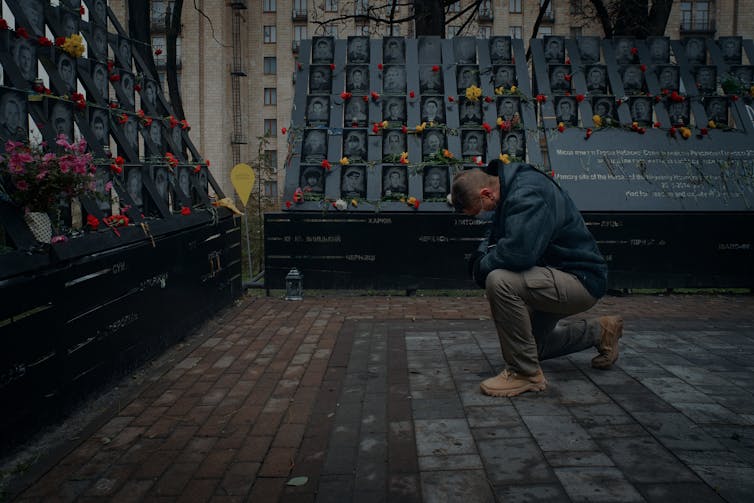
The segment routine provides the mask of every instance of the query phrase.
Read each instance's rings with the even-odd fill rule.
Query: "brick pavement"
[[[593,314],[620,313],[626,318],[623,352],[615,369],[599,373],[588,366],[593,352],[583,352],[543,364],[550,384],[546,392],[509,399],[485,397],[478,392],[478,382],[502,369],[502,359],[484,298],[352,297],[325,296],[297,302],[249,297],[222,315],[211,328],[191,337],[182,348],[173,348],[128,401],[63,457],[46,460],[52,467],[17,497],[19,501],[318,501],[623,501],[751,501],[754,489],[754,296],[636,296],[604,298],[593,310]],[[286,485],[297,477],[308,477],[302,486]]]

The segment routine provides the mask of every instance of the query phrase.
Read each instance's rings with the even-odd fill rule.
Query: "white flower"
[[[334,206],[336,209],[341,210],[341,211],[346,209],[347,207],[347,203],[343,199],[339,199],[335,201]]]
[[[453,204],[452,200],[452,196],[449,192],[446,197],[447,203],[448,205],[452,206]]]

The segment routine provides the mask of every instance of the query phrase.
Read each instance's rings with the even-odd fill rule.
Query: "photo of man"
[[[26,107],[26,100],[24,95],[7,89],[2,89],[0,97],[0,138],[3,142],[11,139],[16,140],[26,140],[28,136],[28,113]]]
[[[494,80],[494,85],[496,88],[501,86],[506,89],[510,89],[510,87],[517,84],[515,66],[513,65],[503,65],[495,67]]]
[[[89,27],[90,40],[87,49],[88,53],[87,55],[89,59],[104,61],[107,59],[107,33],[105,27],[95,24],[91,24]]]
[[[142,87],[142,100],[151,107],[154,108],[157,103],[157,83],[150,79],[146,79]]]
[[[107,22],[107,11],[106,0],[94,0],[94,7],[92,10],[91,18],[94,23],[104,26]]]
[[[57,100],[52,103],[50,114],[50,121],[54,129],[56,136],[63,134],[67,138],[70,143],[74,138],[73,113],[69,103]]]
[[[445,136],[440,130],[425,130],[423,135],[422,148],[423,159],[426,160],[431,156],[440,152],[445,146]]]
[[[668,112],[672,125],[677,126],[687,126],[690,124],[689,105],[688,101],[686,100],[680,102],[671,102],[668,108]]]
[[[605,65],[591,65],[586,67],[586,78],[587,90],[592,93],[603,94],[607,92],[606,80],[607,71]]]
[[[126,72],[120,72],[121,78],[119,82],[122,98],[121,103],[125,109],[133,110],[135,102],[134,83],[134,79],[133,74]]]
[[[346,88],[347,91],[355,94],[366,94],[369,88],[369,73],[368,66],[352,66],[347,69]]]
[[[422,94],[442,94],[444,88],[442,78],[442,72],[433,70],[433,65],[420,65],[419,73],[420,85],[420,90]]]
[[[388,64],[405,64],[404,49],[404,39],[399,37],[385,37],[383,40],[383,63]]]
[[[11,50],[13,55],[13,59],[20,71],[20,75],[27,81],[33,81],[37,76],[37,70],[36,47],[32,44],[30,40],[21,37],[11,38]],[[8,82],[7,75],[6,82]]]
[[[603,119],[615,119],[614,104],[614,97],[597,96],[593,96],[592,99],[592,106],[594,114],[599,116]]]
[[[544,36],[544,50],[545,60],[547,63],[558,64],[563,63],[565,59],[565,51],[563,38],[559,36]]]
[[[500,36],[490,37],[490,57],[492,64],[506,64],[511,62],[510,37]]]
[[[302,151],[302,155],[304,160],[308,162],[320,161],[326,157],[327,150],[326,139],[326,132],[323,130],[305,130]]]
[[[152,166],[152,175],[154,183],[156,187],[157,191],[159,197],[163,202],[168,203],[169,199],[168,194],[168,187],[169,175],[167,167],[163,166]]]
[[[556,120],[559,124],[561,122],[567,125],[574,126],[578,126],[578,121],[577,104],[575,98],[564,96],[562,97],[557,97],[555,105],[556,107]]]
[[[482,118],[481,103],[478,101],[472,101],[465,98],[461,98],[459,109],[459,120],[461,125],[472,125],[481,124]]]
[[[349,99],[346,105],[344,115],[344,125],[366,125],[368,117],[366,112],[367,107],[366,103],[360,99]]]
[[[639,125],[645,126],[652,123],[652,103],[651,99],[643,97],[631,97],[629,103],[632,120],[640,124]]]
[[[369,38],[362,36],[353,36],[348,38],[347,46],[348,60],[349,63],[367,63],[369,60]]]
[[[341,197],[365,197],[366,195],[365,183],[366,179],[366,172],[364,166],[357,166],[349,165],[343,170],[343,174],[341,182]]]
[[[333,40],[329,37],[313,37],[312,58],[312,63],[331,63],[333,60]]]
[[[319,193],[323,193],[324,191],[322,168],[317,166],[307,166],[302,169],[302,173],[300,183],[301,188],[306,192]]]
[[[393,197],[405,195],[407,191],[407,185],[406,181],[407,177],[407,172],[406,168],[398,166],[390,166],[388,167],[383,167],[384,171],[383,178],[383,196],[388,197]]]
[[[424,36],[419,37],[418,46],[418,60],[423,63],[428,64],[439,64],[442,60],[442,55],[441,38],[434,36]]]
[[[480,84],[478,66],[466,65],[466,66],[457,66],[457,87],[459,93],[465,93],[467,88],[473,85],[478,87]]]
[[[101,146],[109,146],[109,119],[107,110],[90,107],[90,126],[96,140]]]
[[[498,116],[504,120],[509,121],[514,118],[515,114],[519,113],[519,98],[506,96],[499,100],[498,109]]]
[[[593,36],[582,36],[577,38],[577,42],[581,58],[582,64],[594,64],[600,61],[600,38]]]
[[[406,104],[404,98],[392,97],[388,97],[383,100],[382,106],[383,108],[383,119],[392,122],[405,122],[406,118]]]
[[[629,64],[634,62],[635,58],[634,54],[632,53],[632,49],[634,46],[634,39],[630,37],[616,37],[613,42],[615,60],[620,65]]]
[[[630,94],[635,94],[640,93],[643,89],[643,73],[641,70],[640,65],[632,65],[624,65],[621,69],[624,91]]]
[[[162,127],[159,121],[153,121],[149,127],[148,134],[152,144],[151,148],[152,148],[155,154],[161,153],[163,151],[162,140]]]
[[[422,121],[438,123],[445,123],[444,106],[441,97],[431,97],[423,97],[421,101],[422,103],[422,112],[421,117]]]
[[[454,37],[453,40],[454,57],[457,64],[476,64],[476,39],[468,37]]]
[[[331,89],[331,69],[326,65],[314,65],[310,67],[310,78],[309,83],[310,93],[315,93],[313,94],[322,93],[329,94]]]
[[[71,12],[63,12],[61,22],[62,32],[62,36],[68,37],[73,34],[79,34],[79,22],[80,16]]]
[[[65,53],[61,52],[56,53],[57,61],[57,66],[59,74],[65,85],[65,89],[61,90],[61,94],[65,94],[76,90],[76,69],[74,60]]]
[[[104,64],[94,63],[91,65],[92,79],[96,94],[102,102],[107,102],[109,98],[109,82],[107,68]]]
[[[697,37],[687,38],[685,42],[685,47],[686,57],[689,64],[706,64],[706,52],[705,39]]]
[[[507,154],[510,156],[523,159],[525,150],[523,141],[520,133],[516,131],[511,131],[506,133],[502,140],[502,153]]]
[[[663,65],[656,68],[658,81],[659,86],[661,90],[675,91],[679,91],[679,76],[678,67],[671,65]]]
[[[307,114],[307,124],[312,125],[327,124],[329,120],[329,97],[321,96],[315,96],[313,97],[308,97]]]
[[[750,65],[732,65],[729,70],[731,74],[735,77],[744,88],[747,88],[754,84],[754,66]]]
[[[566,65],[549,65],[550,69],[550,84],[552,92],[559,93],[569,92],[571,89],[571,83],[568,77],[570,74],[570,66]]]
[[[383,90],[385,93],[398,94],[405,94],[406,90],[405,67],[403,66],[396,66],[393,65],[384,67],[384,81]]]
[[[403,152],[407,151],[405,135],[397,131],[392,130],[385,133],[383,140],[383,156],[387,157],[398,156]]]
[[[126,190],[136,206],[142,207],[143,203],[143,196],[142,192],[143,184],[141,168],[140,166],[128,166],[126,169]]]
[[[728,106],[727,99],[723,97],[705,97],[704,100],[705,111],[709,120],[713,120],[718,125],[728,125]]]
[[[436,166],[434,166],[424,171],[424,198],[433,197],[442,197],[446,196],[448,192],[447,185],[447,169]]]
[[[717,89],[717,82],[716,67],[711,65],[703,65],[701,66],[697,66],[695,70],[695,79],[697,87],[701,94],[715,94]]]
[[[23,23],[20,18],[17,22],[19,26],[25,26],[30,33],[37,36],[41,36],[44,35],[44,27],[45,29],[43,4],[41,0],[24,0],[19,3],[24,14],[27,19],[28,23]]]
[[[649,46],[649,51],[652,64],[669,64],[669,39],[666,37],[648,37],[647,42]]]
[[[367,160],[366,132],[362,130],[352,130],[345,133],[343,141],[343,155],[351,159],[356,159]]]
[[[742,37],[738,36],[722,36],[718,38],[718,43],[721,49],[724,62],[728,64],[740,64],[742,57]]]
[[[123,124],[123,132],[127,142],[131,149],[133,149],[134,153],[138,155],[138,126],[137,119],[133,116],[129,116],[129,120]]]
[[[119,37],[118,43],[117,62],[119,66],[128,70],[131,70],[132,66],[132,60],[131,56],[132,54],[130,42],[128,38],[123,37]]]
[[[462,131],[462,154],[464,157],[477,156],[484,156],[484,139],[482,133],[479,131]]]

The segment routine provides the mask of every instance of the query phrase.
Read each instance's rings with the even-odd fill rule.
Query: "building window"
[[[338,37],[338,33],[337,26],[332,24],[328,25],[323,26],[323,32],[324,36],[331,36],[336,38]]]
[[[263,11],[266,12],[275,12],[276,10],[276,0],[263,0]]]
[[[325,11],[328,12],[337,12],[338,10],[338,0],[325,0]]]
[[[275,181],[265,181],[264,184],[264,195],[267,197],[273,197],[273,198],[277,197],[277,182]]]
[[[553,13],[553,1],[551,0],[548,4],[544,14],[543,16],[543,20],[552,21],[553,21],[554,18]],[[543,4],[544,4],[545,0],[540,0],[540,9]]]
[[[277,120],[275,119],[264,119],[264,134],[267,135],[276,135],[277,133]]]
[[[264,105],[276,105],[277,101],[277,97],[276,88],[264,88]]]
[[[355,3],[355,15],[366,15],[368,10],[369,3],[368,0],[356,0]]]
[[[490,0],[482,0],[479,6],[479,16],[484,19],[492,19],[493,14],[492,10],[492,6]]]
[[[548,26],[540,26],[537,36],[537,38],[542,38],[543,36],[547,36],[552,35],[552,27]]]
[[[264,57],[264,74],[270,75],[272,74],[276,74],[277,68],[276,57]]]
[[[160,52],[160,54],[154,54],[154,59],[156,66],[161,67],[166,64],[166,38],[164,35],[152,36],[152,47],[154,51]],[[157,51],[158,48],[161,51]]]
[[[355,28],[355,35],[360,36],[369,36],[369,25],[367,24],[357,24]]]
[[[276,26],[264,26],[264,43],[276,43]]]
[[[165,29],[166,1],[164,0],[152,0],[151,5],[151,14],[150,12],[151,23],[157,28]]]
[[[307,26],[305,25],[298,25],[294,26],[294,39],[295,41],[299,41],[304,40],[308,38],[308,33]]]
[[[273,173],[277,171],[277,165],[278,159],[277,154],[277,150],[265,150],[265,159],[268,165],[271,169]]]
[[[509,29],[510,36],[513,38],[521,39],[522,37],[522,27],[520,26],[511,26]]]
[[[457,37],[460,29],[460,26],[448,26],[446,30],[446,37],[448,38],[452,38]]]
[[[492,27],[490,26],[480,26],[479,29],[479,38],[490,38],[490,37],[492,33]]]
[[[293,8],[294,12],[298,14],[299,15],[306,15],[308,10],[308,7],[307,0],[294,0],[294,4]]]
[[[460,0],[457,1],[452,3],[448,6],[448,12],[460,12],[461,8],[461,4]]]
[[[390,27],[389,31],[391,36],[400,36],[401,34],[401,25],[397,24],[391,24]]]
[[[509,0],[509,12],[512,13],[521,13],[522,11],[521,4],[521,0]]]
[[[681,2],[681,31],[707,31],[712,30],[710,18],[710,2],[704,1],[699,1],[695,2]]]

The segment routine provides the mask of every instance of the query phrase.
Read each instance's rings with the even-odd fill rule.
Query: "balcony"
[[[248,0],[231,0],[230,5],[232,9],[240,10],[244,10],[248,8],[247,1]]]
[[[296,54],[298,53],[300,49],[301,41],[299,40],[293,40],[292,43],[292,51],[295,55]]]
[[[494,18],[492,9],[487,8],[483,8],[478,10],[478,20],[481,22],[492,22]]]
[[[306,9],[298,9],[294,8],[292,12],[292,20],[295,21],[307,21],[308,17],[308,10]]]
[[[716,31],[715,20],[695,20],[691,21],[682,21],[680,27],[680,35],[691,36],[695,35],[700,36],[714,36]]]

